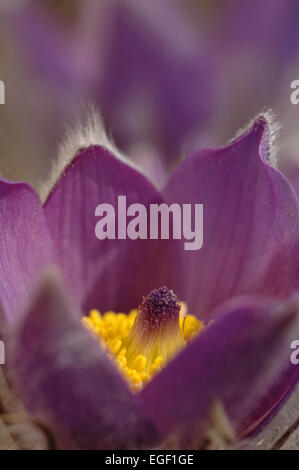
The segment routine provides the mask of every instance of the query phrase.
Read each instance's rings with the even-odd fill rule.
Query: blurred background
[[[299,78],[299,0],[42,0],[0,0],[0,78],[5,84],[5,105],[0,105],[0,171],[7,179],[26,180],[36,187],[46,178],[60,142],[67,128],[73,124],[84,111],[87,103],[94,103],[100,110],[107,129],[121,150],[141,164],[158,185],[162,185],[169,172],[189,153],[199,148],[222,146],[242,127],[259,112],[268,107],[273,109],[282,125],[280,141],[279,166],[288,174],[299,165],[299,107],[290,103],[290,82]]]

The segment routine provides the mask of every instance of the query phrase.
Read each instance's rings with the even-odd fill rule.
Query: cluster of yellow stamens
[[[172,343],[172,329],[168,336],[162,332],[156,340],[157,332],[149,333],[146,347],[142,334],[140,337],[141,342],[137,340],[138,334],[138,319],[139,311],[136,309],[132,310],[127,314],[109,311],[102,314],[97,310],[93,309],[88,316],[82,318],[82,324],[96,336],[107,351],[111,354],[120,370],[128,380],[133,390],[137,391],[160,370],[175,353],[178,353],[181,348],[176,338]],[[178,334],[183,346],[186,344],[204,328],[203,323],[199,321],[193,316],[186,312],[186,305],[180,302],[180,312],[178,318]],[[165,336],[165,340],[163,346],[162,343]],[[151,345],[150,349],[147,344]],[[171,350],[171,354],[167,353]]]

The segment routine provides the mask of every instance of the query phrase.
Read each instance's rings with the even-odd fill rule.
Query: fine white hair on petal
[[[120,151],[114,143],[112,139],[107,135],[103,121],[101,116],[94,106],[89,106],[84,118],[77,121],[77,124],[71,127],[66,131],[65,136],[58,148],[58,152],[57,157],[53,163],[51,171],[47,179],[40,184],[38,189],[42,202],[44,203],[57,182],[80,149],[87,148],[87,147],[97,145],[105,148],[114,156],[140,172],[142,172],[140,168],[124,155]]]
[[[267,124],[268,132],[265,136],[267,140],[267,161],[272,167],[277,168],[278,166],[278,152],[280,147],[279,143],[279,139],[282,127],[280,123],[277,119],[275,114],[272,109],[266,109],[259,113],[252,119],[243,127],[237,131],[233,138],[228,142],[231,143],[240,137],[250,129],[259,118],[264,118]],[[262,138],[261,146],[264,145],[265,147],[265,142]]]

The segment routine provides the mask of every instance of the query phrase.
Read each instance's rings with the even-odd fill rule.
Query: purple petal
[[[97,101],[121,146],[144,141],[153,143],[162,153],[167,152],[170,157],[178,158],[183,145],[207,122],[215,97],[215,90],[213,86],[216,66],[212,67],[210,58],[202,45],[202,40],[184,8],[174,2],[153,0],[142,5],[137,0],[109,2],[104,3],[93,0],[87,0],[79,7],[77,27],[65,29],[47,13],[45,8],[36,4],[27,6],[9,18],[10,29],[15,30],[27,57],[49,83],[53,82],[64,95],[60,100],[67,107],[67,97],[71,98],[74,91]]]
[[[189,137],[206,123],[214,101],[212,92],[214,79],[210,62],[202,47],[201,38],[183,8],[175,2],[154,0],[142,4],[137,0],[127,2],[117,2],[111,20],[111,40],[107,45],[107,56],[103,87],[98,90],[99,99],[107,121],[112,123],[115,130],[115,136],[122,147],[131,142],[150,142],[173,158],[178,158],[179,154]]]
[[[30,293],[42,270],[48,264],[54,261],[53,248],[43,210],[42,205],[37,195],[29,185],[22,183],[11,183],[0,180],[0,230],[1,234],[0,241],[0,301],[4,318],[10,324],[22,311]]]
[[[177,261],[167,240],[139,240],[119,239],[113,240],[100,240],[96,238],[95,227],[99,218],[95,216],[95,208],[102,203],[112,203],[117,215],[117,197],[124,194],[127,198],[127,206],[134,202],[147,206],[151,203],[161,201],[161,197],[144,176],[101,147],[89,147],[77,155],[58,183],[45,204],[45,210],[51,233],[57,247],[61,267],[65,275],[65,279],[71,293],[87,312],[92,308],[98,308],[102,311],[113,309],[126,312],[137,305],[144,295],[152,289],[164,284],[172,285],[170,276],[173,271],[169,263]]]
[[[168,179],[168,172],[165,165],[162,155],[150,145],[140,143],[132,146],[129,151],[130,159],[138,165],[142,170],[149,180],[153,183],[155,187],[160,189],[164,187]]]
[[[287,177],[291,184],[298,198],[299,198],[299,168],[296,166],[295,168],[293,167],[289,169],[288,170],[286,173]]]
[[[66,88],[74,87],[76,80],[74,62],[69,60],[72,53],[70,37],[59,22],[55,21],[54,16],[47,14],[46,9],[36,4],[32,4],[21,8],[14,12],[4,16],[4,27],[7,20],[10,25],[10,29],[14,31],[25,53],[31,64],[41,73],[56,84],[61,85]]]
[[[275,71],[282,66],[286,67],[296,56],[298,43],[298,31],[296,23],[296,19],[298,14],[298,5],[296,1],[292,0],[279,0],[275,2],[260,2],[256,0],[249,2],[245,0],[238,1],[232,0],[225,0],[223,3],[223,19],[219,25],[217,46],[220,47],[221,52],[229,53],[228,47],[234,50],[235,54],[244,55],[244,45],[248,52],[249,60],[259,57],[264,57],[267,64],[270,60]],[[278,78],[276,73],[272,74],[274,81]],[[269,15],[269,7],[271,7],[271,15]],[[270,89],[274,84],[269,84]],[[223,51],[223,45],[227,48]]]
[[[263,160],[261,156],[268,160],[268,154],[264,139],[264,133],[267,128],[264,118],[260,118],[248,132],[228,146],[219,150],[203,150],[186,159],[173,175],[165,190],[166,200],[184,203],[203,203],[204,240],[202,249],[197,251],[181,251],[184,265],[183,272],[185,284],[182,294],[192,310],[204,318],[218,305],[224,300],[240,294],[257,293],[286,296],[299,286],[299,249],[298,245],[299,219],[298,201],[285,177]]]
[[[252,431],[268,416],[287,393],[298,375],[298,367],[290,365],[290,344],[299,328],[298,304],[278,305],[271,301],[254,300],[241,302],[236,300],[225,308],[218,319],[187,347],[140,392],[142,399],[161,432],[166,435],[186,432],[184,439],[202,437],[211,407],[216,400],[221,401],[238,436],[242,436]]]
[[[115,366],[97,341],[82,325],[77,316],[72,314],[69,304],[65,299],[53,274],[51,274],[43,285],[26,315],[14,333],[14,342],[11,351],[10,364],[18,392],[31,413],[48,427],[53,434],[60,448],[83,449],[123,449],[150,445],[157,436],[153,426],[142,410],[138,400],[131,392]]]

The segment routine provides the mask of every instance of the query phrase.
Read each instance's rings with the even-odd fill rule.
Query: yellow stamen
[[[138,312],[137,309],[132,310],[127,314],[110,311],[101,315],[98,310],[93,309],[88,316],[82,318],[83,325],[96,336],[107,351],[115,360],[117,366],[124,375],[133,390],[138,391],[156,374],[160,371],[173,356],[179,352],[181,348],[176,337],[171,340],[171,332],[162,331],[158,338],[159,346],[165,340],[162,347],[151,349],[148,356],[145,350],[143,355],[139,352],[132,356],[132,347],[128,357],[127,347],[129,338],[131,339],[133,326]],[[187,344],[204,329],[204,324],[195,317],[187,313],[187,309],[185,304],[181,302],[181,309],[179,319],[179,330],[181,337],[181,341],[183,345]],[[158,351],[156,356],[152,356]]]

